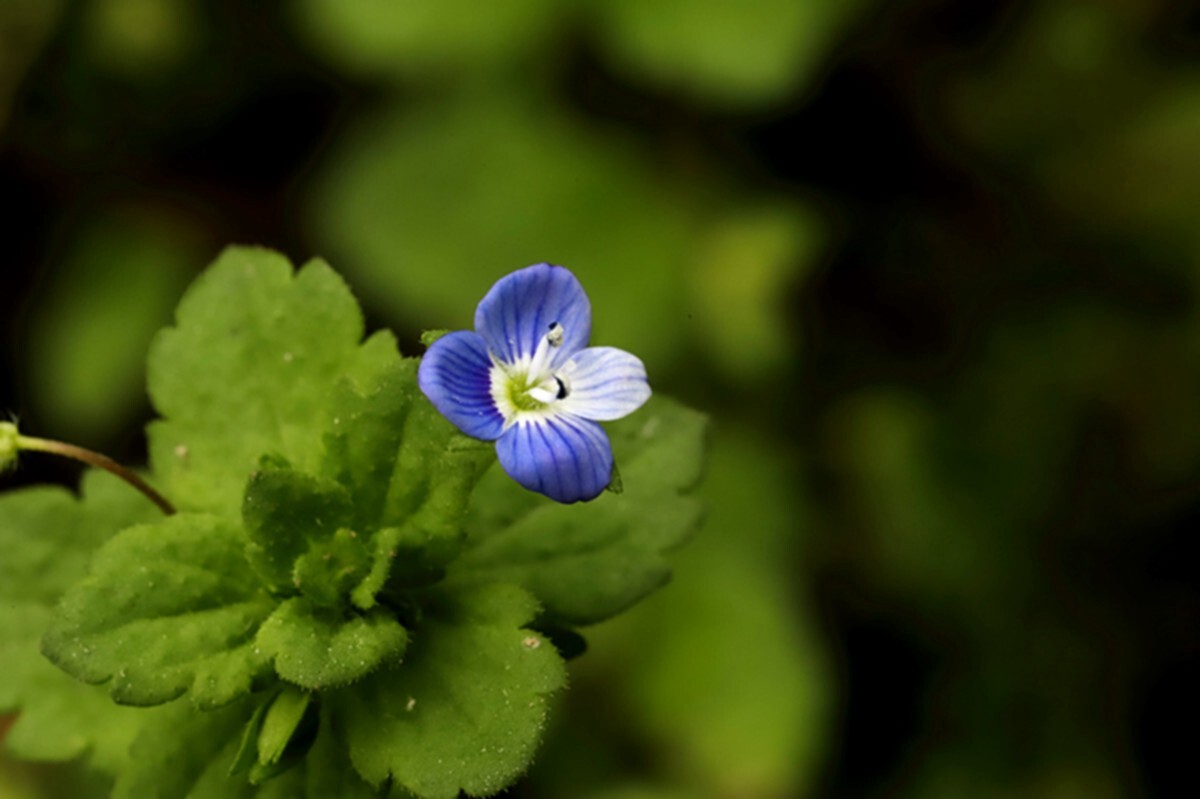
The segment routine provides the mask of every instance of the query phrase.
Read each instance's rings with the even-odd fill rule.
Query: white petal
[[[575,355],[558,373],[569,390],[569,395],[557,403],[557,408],[563,412],[598,421],[609,421],[621,418],[633,412],[648,400],[651,394],[644,365],[637,357],[622,350],[610,347],[586,348]]]

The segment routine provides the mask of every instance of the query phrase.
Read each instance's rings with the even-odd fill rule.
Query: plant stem
[[[17,438],[19,450],[38,451],[63,456],[107,471],[123,480],[135,488],[148,498],[168,516],[176,512],[172,504],[134,472],[105,455],[68,443],[22,435]]]

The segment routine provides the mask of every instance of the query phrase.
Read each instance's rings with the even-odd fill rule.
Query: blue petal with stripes
[[[418,384],[423,392],[440,412],[466,435],[483,440],[494,440],[500,437],[505,420],[498,410],[490,392],[490,372],[492,363],[483,339],[474,332],[458,331],[446,335],[434,342],[422,360],[418,372]]]
[[[588,347],[591,328],[591,305],[577,278],[561,265],[537,264],[506,275],[491,288],[477,307],[474,332],[461,331],[445,335],[430,345],[418,373],[420,388],[440,412],[466,435],[496,443],[499,462],[509,476],[526,488],[565,503],[593,500],[611,483],[614,456],[607,435],[597,422],[614,420],[631,414],[652,395],[643,363],[633,354],[611,347]]]
[[[590,303],[578,279],[567,268],[543,263],[524,268],[508,275],[497,282],[478,305],[475,317],[475,329],[484,339],[489,349],[503,362],[512,364],[533,356],[541,339],[553,323],[563,325],[565,336],[558,350],[560,361],[586,346],[590,337],[591,323]]]
[[[613,456],[607,435],[597,422],[566,416],[558,416],[539,422],[516,423],[497,440],[497,453],[501,465],[510,476],[527,489],[541,493],[561,503],[570,503],[594,499],[609,485],[612,476]]]

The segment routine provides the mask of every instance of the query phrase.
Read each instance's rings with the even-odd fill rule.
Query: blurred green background
[[[136,462],[144,457],[142,363],[147,343],[189,281],[226,242],[264,243],[300,261],[320,254],[346,275],[376,326],[394,327],[413,355],[423,327],[469,328],[475,302],[499,275],[538,260],[565,264],[578,273],[594,300],[596,341],[640,353],[655,385],[714,417],[706,528],[677,558],[676,581],[629,614],[593,630],[532,772],[510,795],[543,799],[720,799],[992,797],[1055,799],[1200,795],[1190,726],[1200,710],[1200,552],[1194,539],[1200,504],[1200,3],[1162,0],[611,0],[202,2],[198,0],[0,0],[0,187],[6,268],[0,299],[0,404],[34,434],[66,438]],[[0,761],[0,797],[84,796],[70,772]],[[33,458],[5,484],[74,480],[75,470]]]

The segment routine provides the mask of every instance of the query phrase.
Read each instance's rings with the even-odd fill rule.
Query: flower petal
[[[557,415],[535,421],[521,420],[504,432],[496,444],[499,461],[509,476],[527,489],[541,493],[559,502],[569,503],[594,499],[610,484],[614,458],[607,435],[597,423],[565,415]]]
[[[586,348],[577,354],[559,371],[570,387],[570,394],[559,402],[558,407],[562,412],[597,421],[609,421],[621,418],[633,412],[648,400],[651,394],[642,360],[627,352],[611,347]]]
[[[590,303],[578,279],[567,268],[543,263],[521,269],[503,277],[492,287],[478,305],[475,318],[476,331],[482,336],[489,350],[504,362],[511,364],[533,356],[541,340],[555,321],[562,326],[563,337],[561,345],[556,347],[550,364],[555,368],[586,346],[590,337],[591,321]]]
[[[430,347],[422,359],[418,371],[418,381],[420,388],[438,410],[466,435],[488,441],[497,439],[502,432],[504,420],[492,397],[490,387],[490,372],[492,365],[484,340],[473,331],[456,331],[437,339]]]

